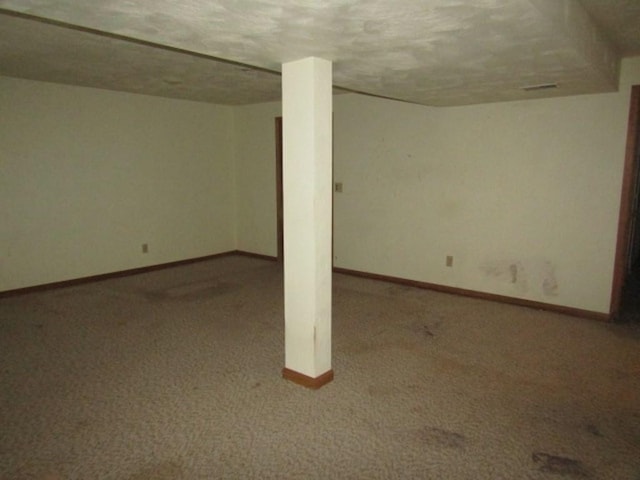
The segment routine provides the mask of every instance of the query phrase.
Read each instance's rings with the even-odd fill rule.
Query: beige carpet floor
[[[166,270],[0,300],[0,479],[115,479],[135,480],[280,478],[285,479],[591,479],[640,480],[640,334],[636,325],[615,325],[340,275],[334,277],[333,341],[335,381],[315,392],[283,380],[283,300],[281,268],[276,263],[242,257],[228,257]]]

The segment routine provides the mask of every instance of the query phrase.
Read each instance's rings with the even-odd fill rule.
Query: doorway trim
[[[621,193],[621,198],[616,249],[612,287],[610,311],[609,316],[612,321],[616,319],[619,313],[623,290],[627,275],[627,263],[629,252],[629,237],[633,207],[632,203],[638,166],[636,159],[640,144],[639,140],[640,134],[640,85],[634,85],[631,90],[626,148]]]

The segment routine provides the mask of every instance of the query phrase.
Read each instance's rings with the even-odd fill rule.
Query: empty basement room
[[[185,1],[171,3],[0,0],[0,480],[285,478],[544,479],[640,479],[640,313],[636,312],[640,229],[636,220],[640,129],[640,6],[635,2],[606,3],[592,0],[443,1]]]

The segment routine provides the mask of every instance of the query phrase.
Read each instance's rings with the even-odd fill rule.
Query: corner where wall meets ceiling
[[[280,64],[311,55],[333,60],[334,85],[347,90],[426,105],[457,105],[613,91],[617,89],[621,56],[640,54],[640,6],[637,1],[616,2],[615,6],[599,0],[482,0],[471,3],[458,0],[388,0],[310,2],[302,0],[222,0],[215,2],[189,0],[177,3],[166,0],[151,4],[124,0],[0,0],[0,75],[11,76],[224,104],[248,104],[280,99]],[[556,88],[530,89],[542,85],[552,85]]]

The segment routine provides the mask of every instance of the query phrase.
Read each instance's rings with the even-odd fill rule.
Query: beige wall
[[[356,95],[341,95],[334,98],[334,178],[343,183],[344,193],[335,195],[334,250],[335,266],[601,312],[608,312],[631,84],[640,83],[640,58],[624,61],[620,93],[445,108],[433,108]],[[0,77],[0,291],[239,249],[267,255],[277,254],[274,119],[282,111],[279,102],[233,108]],[[454,256],[454,266],[445,267],[445,256]],[[149,243],[150,253],[142,255],[140,244]]]
[[[233,110],[227,107],[0,77],[0,258],[0,291],[202,256],[235,249],[235,190],[232,152]],[[149,243],[149,253],[141,254],[141,243]]]
[[[353,96],[336,105],[336,134],[335,179],[343,182],[344,193],[335,196],[335,264],[343,267],[467,289],[599,311],[607,310],[613,258],[624,142],[624,116],[616,116],[617,103],[612,96],[604,95],[444,109],[431,109]],[[445,267],[446,255],[453,256],[453,268]]]
[[[281,102],[273,102],[248,106],[236,107],[234,111],[236,130],[236,157],[237,187],[236,198],[238,214],[237,219],[237,228],[238,250],[272,256],[277,256],[277,218],[275,140],[275,118],[281,115]]]
[[[640,83],[640,58],[624,61],[623,82],[619,93],[446,108],[433,108],[356,95],[342,95],[334,98],[334,179],[343,183],[343,193],[334,195],[334,257],[335,266],[600,312],[608,312],[614,259],[629,101],[630,84]],[[238,223],[252,228],[239,228],[238,241],[248,250],[275,256],[275,184],[269,173],[273,163],[272,123],[278,107],[273,104],[243,107],[241,121],[252,119],[242,132],[242,138],[255,140],[238,158],[238,198],[243,198]],[[446,255],[454,256],[454,267],[445,267]]]

